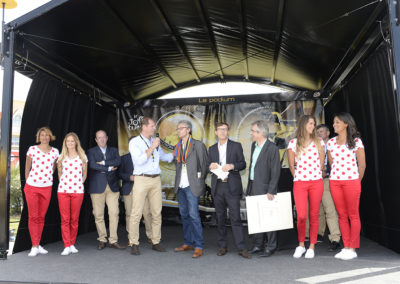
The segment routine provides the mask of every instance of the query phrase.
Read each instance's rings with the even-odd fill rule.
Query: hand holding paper
[[[229,173],[230,172],[225,172],[222,170],[222,166],[218,165],[218,168],[214,169],[211,170],[212,173],[216,175],[218,179],[224,180],[228,177]]]

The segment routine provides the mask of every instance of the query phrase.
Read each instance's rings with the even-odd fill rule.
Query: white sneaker
[[[307,249],[305,256],[306,259],[310,259],[314,258],[315,254],[314,249],[308,248],[310,249]]]
[[[33,257],[37,256],[39,253],[39,248],[37,247],[32,247],[30,253],[29,252],[28,256]]]
[[[340,259],[345,260],[350,260],[356,258],[357,258],[357,253],[351,249],[347,249],[345,253],[340,257]]]
[[[339,253],[335,254],[335,256],[334,257],[338,259],[341,259],[342,255],[346,253],[345,252],[349,249],[343,248]]]
[[[66,256],[70,254],[71,253],[70,248],[71,247],[68,247],[64,248],[64,249],[61,254],[61,255]]]
[[[293,255],[294,258],[301,258],[302,256],[306,251],[305,247],[299,246],[297,247],[296,248],[295,253]]]
[[[76,247],[73,245],[72,245],[68,248],[70,248],[70,252],[74,254],[79,252],[78,248],[77,250]]]
[[[38,249],[40,254],[44,254],[42,255],[47,254],[48,254],[48,251],[41,246],[39,245]]]

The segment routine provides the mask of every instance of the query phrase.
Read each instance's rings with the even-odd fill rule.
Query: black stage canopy
[[[160,96],[173,90],[208,82],[242,81],[255,82],[321,93],[324,97],[340,85],[344,71],[349,72],[382,38],[382,31],[387,30],[387,21],[382,22],[387,14],[386,3],[381,1],[361,0],[343,0],[331,1],[309,0],[153,0],[145,1],[103,0],[55,0],[10,23],[16,33],[16,59],[90,92],[95,87],[109,96],[109,100],[124,102]]]

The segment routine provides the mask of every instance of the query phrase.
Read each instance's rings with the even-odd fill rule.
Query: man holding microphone
[[[162,218],[161,214],[162,208],[162,202],[161,181],[160,177],[161,171],[159,165],[159,160],[170,162],[173,160],[173,155],[164,153],[160,146],[160,139],[153,137],[156,130],[156,126],[154,120],[149,117],[144,117],[141,122],[141,134],[129,141],[129,150],[131,154],[134,167],[133,173],[135,181],[132,193],[132,208],[130,217],[129,234],[129,243],[132,244],[131,254],[136,255],[140,255],[139,246],[139,226],[146,198],[148,198],[149,205],[152,218],[152,249],[159,252],[166,252],[160,243],[161,237],[161,228]]]

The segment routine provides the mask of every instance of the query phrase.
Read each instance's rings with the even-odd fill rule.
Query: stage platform
[[[204,255],[198,259],[191,259],[191,252],[177,253],[173,252],[173,248],[182,244],[182,230],[180,225],[168,225],[163,227],[163,244],[168,252],[161,253],[151,250],[151,245],[144,241],[140,246],[141,256],[130,255],[130,249],[120,250],[108,248],[101,251],[96,250],[96,233],[89,233],[78,237],[76,246],[79,250],[78,254],[66,256],[60,256],[63,246],[61,242],[45,245],[50,254],[32,258],[28,256],[28,251],[22,252],[9,256],[8,260],[0,261],[0,283],[145,283],[299,283],[400,283],[400,258],[398,254],[362,237],[358,259],[347,261],[338,260],[333,257],[334,253],[328,252],[328,243],[318,243],[316,251],[316,257],[310,260],[304,259],[292,259],[293,249],[289,249],[277,251],[272,257],[262,258],[255,256],[251,259],[244,259],[238,256],[236,249],[232,246],[232,238],[230,234],[230,247],[227,255],[221,257],[216,255],[217,247],[216,240],[217,232],[215,227],[204,227],[205,246]],[[127,238],[123,227],[119,227],[120,243],[126,244]],[[144,240],[144,228],[141,228],[142,239]]]

